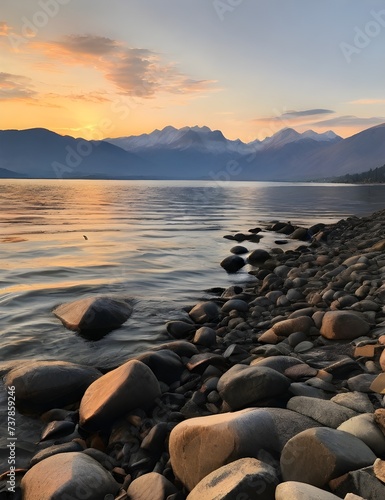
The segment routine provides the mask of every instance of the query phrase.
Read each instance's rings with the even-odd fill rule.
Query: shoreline
[[[28,370],[11,370],[4,379],[7,386],[15,386],[17,406],[27,413],[42,413],[46,426],[39,446],[31,451],[34,466],[25,474],[29,458],[24,459],[17,481],[23,476],[23,498],[45,500],[46,496],[36,497],[38,479],[48,474],[45,494],[52,490],[72,494],[81,485],[95,498],[138,498],[145,489],[158,494],[155,498],[183,499],[210,498],[219,482],[229,495],[255,493],[257,481],[262,481],[267,498],[286,499],[294,486],[285,483],[302,480],[338,498],[348,493],[364,496],[360,488],[361,476],[385,497],[384,475],[385,441],[384,377],[385,315],[385,209],[365,218],[351,217],[323,227],[313,235],[309,245],[285,252],[284,247],[257,255],[253,282],[216,291],[209,300],[198,304],[188,311],[190,321],[172,321],[167,324],[170,341],[147,353],[143,353],[104,375],[91,368],[80,369],[68,363],[63,365],[28,363]],[[74,471],[65,487],[53,473],[54,468],[62,470],[78,464],[100,480],[100,491]],[[317,460],[321,445],[328,450],[328,457],[340,465],[331,472],[321,460],[317,476],[301,460],[302,453],[310,464]],[[59,374],[66,373],[69,392],[60,380],[63,393],[57,397]],[[341,438],[340,455],[327,444]],[[36,392],[32,399],[26,389],[33,387]],[[36,387],[36,373],[40,376],[41,387]],[[353,450],[353,458],[347,458],[349,448]],[[193,446],[193,436],[202,436]],[[346,432],[353,437],[345,444]],[[270,440],[263,436],[269,428]],[[289,454],[295,461],[284,460]],[[246,441],[254,443],[252,451]]]

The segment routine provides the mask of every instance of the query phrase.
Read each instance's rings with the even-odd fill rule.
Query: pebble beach
[[[30,442],[15,442],[15,462],[1,462],[0,498],[35,500],[128,500],[323,500],[382,500],[385,494],[385,209],[366,217],[350,217],[331,225],[317,224],[309,228],[293,226],[290,222],[275,221],[261,228],[251,228],[249,232],[224,235],[229,241],[229,255],[221,264],[224,272],[234,273],[250,264],[248,282],[225,289],[216,287],[203,291],[205,299],[180,312],[179,318],[164,325],[170,340],[154,349],[134,356],[112,370],[61,361],[29,361],[4,372],[4,385],[15,397],[16,421],[34,420],[35,436]],[[96,340],[130,319],[132,304],[123,297],[100,297],[63,304],[53,312],[67,328]],[[267,231],[275,235],[275,246],[269,250],[258,249],[248,252],[248,242],[257,243]],[[299,246],[285,251],[285,244],[294,240]]]

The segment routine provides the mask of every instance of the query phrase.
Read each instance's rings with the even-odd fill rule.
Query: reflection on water
[[[165,339],[163,325],[169,319],[184,314],[181,308],[200,299],[204,289],[214,286],[225,286],[248,279],[247,268],[235,276],[228,276],[217,264],[228,254],[232,244],[222,236],[229,231],[245,231],[266,221],[277,219],[310,225],[315,222],[331,222],[350,215],[366,215],[384,207],[385,186],[362,186],[243,182],[233,183],[158,181],[1,180],[0,186],[0,359],[7,360],[25,358],[62,359],[102,366],[113,366],[125,360],[131,354]],[[88,342],[64,328],[51,312],[57,304],[98,293],[127,295],[136,299],[134,314],[124,326],[97,343]],[[274,236],[265,232],[260,244],[249,244],[249,249],[272,246]]]

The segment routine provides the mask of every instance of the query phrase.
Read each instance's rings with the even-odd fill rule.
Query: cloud
[[[331,114],[336,113],[332,110],[326,109],[312,109],[300,111],[290,111],[286,112],[281,115],[283,117],[289,118],[304,117],[310,116],[327,114]]]
[[[8,23],[4,21],[0,21],[0,37],[7,37],[11,30],[10,24],[9,26]]]
[[[385,104],[385,99],[358,99],[360,100],[351,101],[347,104],[367,105],[376,104]]]
[[[74,93],[70,94],[48,93],[44,95],[44,98],[51,99],[66,99],[75,101],[79,101],[95,103],[101,103],[112,102],[104,93],[100,92],[88,92],[90,93],[78,94]]]
[[[316,122],[311,125],[323,127],[326,126],[338,127],[336,126],[347,127],[368,127],[380,124],[385,123],[385,117],[369,117],[365,118],[352,115],[343,115],[345,116],[340,116],[330,119]]]
[[[36,94],[35,90],[33,89],[32,80],[28,78],[21,75],[17,75],[3,72],[0,72],[0,100],[12,100],[29,99],[33,98]]]
[[[161,92],[194,96],[211,91],[218,90],[215,86],[216,80],[200,80],[194,79],[180,71],[176,64],[165,61],[162,55],[149,49],[128,47],[122,43],[112,39],[93,35],[74,35],[65,37],[63,40],[50,42],[34,42],[34,49],[42,52],[50,58],[68,65],[87,65],[101,72],[105,78],[115,86],[121,94],[135,97],[150,98]]]

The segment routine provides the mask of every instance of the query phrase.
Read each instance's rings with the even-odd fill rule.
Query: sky
[[[285,127],[292,127],[301,132],[310,129],[320,133],[331,129],[344,138],[385,121],[385,0],[1,0],[0,17],[0,129],[22,129],[44,127],[63,135],[96,139],[143,134],[171,125],[177,128],[196,125],[219,129],[230,139],[240,139],[246,142],[270,136]]]

